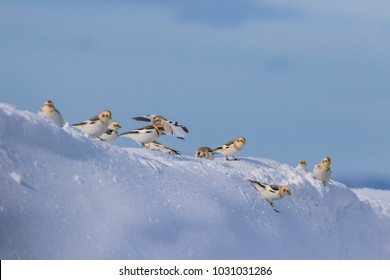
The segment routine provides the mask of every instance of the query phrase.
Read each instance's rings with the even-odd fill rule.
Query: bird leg
[[[270,204],[272,208],[275,212],[279,213],[281,212],[277,210],[274,206],[272,202],[270,202]]]
[[[236,161],[240,160],[238,159],[233,156],[231,157],[234,159],[229,159],[228,156],[225,156],[227,161]]]

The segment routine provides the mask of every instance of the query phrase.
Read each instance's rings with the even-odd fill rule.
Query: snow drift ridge
[[[147,149],[123,148],[93,140],[68,126],[60,128],[36,114],[18,110],[9,104],[0,103],[0,259],[388,259],[390,255],[389,216],[378,213],[369,202],[361,200],[343,184],[333,181],[326,187],[312,178],[310,173],[296,171],[293,167],[267,159],[253,158],[243,158],[237,162],[227,162],[221,158],[213,161],[199,159],[188,156],[172,156]],[[274,203],[281,213],[276,213],[255,191],[245,179],[288,185],[292,190],[292,196]]]

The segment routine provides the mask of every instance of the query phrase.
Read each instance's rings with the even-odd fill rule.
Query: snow
[[[362,189],[354,189],[353,191],[357,194],[360,199],[370,204],[375,212],[377,213],[377,215],[386,219],[390,214],[390,191],[384,190],[380,190],[372,191],[372,189],[364,188],[360,188]]]
[[[353,190],[338,182],[332,181],[325,187],[309,173],[295,170],[292,166],[269,159],[246,157],[238,161],[227,161],[220,157],[213,160],[198,159],[190,155],[175,156],[143,148],[123,148],[92,139],[67,125],[62,128],[35,113],[19,110],[8,104],[0,103],[0,259],[390,259],[390,192],[371,189]],[[246,180],[251,179],[267,183],[289,185],[293,195],[274,202],[275,208],[281,212],[277,214]]]

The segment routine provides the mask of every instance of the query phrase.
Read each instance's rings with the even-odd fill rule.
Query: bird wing
[[[138,121],[151,122],[154,117],[156,117],[156,115],[145,115],[143,116],[133,117],[134,120]]]
[[[143,134],[152,133],[156,128],[152,125],[148,125],[150,126],[147,126],[140,128],[125,132],[120,134],[120,136],[130,134]]]
[[[174,149],[168,147],[164,145],[163,144],[161,148],[164,150],[165,148],[166,152],[167,150],[169,154],[176,155],[180,155],[180,152]]]
[[[218,152],[220,150],[225,150],[229,148],[232,143],[233,145],[233,141],[232,141],[230,142],[229,142],[225,144],[222,144],[224,145],[218,147],[213,150],[214,152]]]
[[[168,153],[175,155],[179,155],[181,154],[177,151],[164,145],[157,141],[153,141],[151,142],[146,144],[146,145],[148,148],[157,150]]]
[[[228,147],[233,144],[234,144],[234,141],[230,141],[230,142],[224,144],[223,147],[227,148]]]
[[[279,191],[279,187],[276,185],[268,185],[270,184],[259,183],[261,186],[263,188],[269,192],[271,193],[275,193]]]
[[[278,192],[279,190],[279,186],[277,185],[267,185],[269,190],[272,192]]]
[[[106,135],[110,135],[115,131],[112,129],[107,129],[105,133]]]
[[[99,117],[97,116],[93,116],[95,117],[92,117],[88,120],[84,121],[80,123],[74,124],[71,126],[77,126],[89,124],[93,124],[97,122],[98,120],[99,122]]]
[[[165,122],[168,123],[172,132],[172,136],[176,137],[177,138],[182,139],[184,140],[188,133],[189,132],[187,128],[186,127],[181,125],[176,122],[168,121]],[[165,128],[165,125],[164,126]]]
[[[158,117],[161,121],[164,127],[164,134],[169,136],[173,136],[180,139],[184,139],[188,133],[189,131],[185,126],[181,125],[177,122],[172,121],[168,120],[161,116]],[[152,122],[153,118],[154,118],[158,115],[150,114],[148,115],[147,115],[135,117],[133,119],[137,121]]]
[[[260,190],[257,188],[261,187],[259,188],[265,188],[265,186],[263,186],[260,182],[253,180],[248,179],[247,181],[249,181],[254,188],[258,191]]]
[[[97,123],[95,122],[99,121],[99,116],[93,116],[95,117],[91,117],[88,121],[85,122],[90,122],[92,124],[93,123]]]
[[[84,122],[73,124],[71,125],[74,126],[80,126],[85,125],[89,122],[88,121],[84,121]]]
[[[254,187],[255,187],[258,191],[260,187],[261,188],[268,191],[272,193],[275,193],[279,191],[279,187],[276,185],[270,185],[258,182],[259,181],[256,181],[248,179],[249,183],[250,181]]]
[[[216,148],[212,151],[214,152],[217,152],[223,148],[224,147],[220,146]]]

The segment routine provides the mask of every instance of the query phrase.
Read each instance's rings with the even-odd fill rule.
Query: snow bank
[[[293,167],[267,159],[243,158],[235,163],[219,158],[213,161],[194,158],[190,156],[173,156],[150,150],[137,148],[123,148],[93,140],[68,126],[60,128],[36,114],[18,110],[9,104],[0,103],[0,259],[386,259],[390,259],[389,211],[376,212],[369,200],[361,198],[345,186],[333,181],[326,187],[312,178],[310,173],[296,171]],[[292,196],[273,203],[280,213],[275,213],[245,179],[254,179],[262,182],[288,185],[292,190]]]

